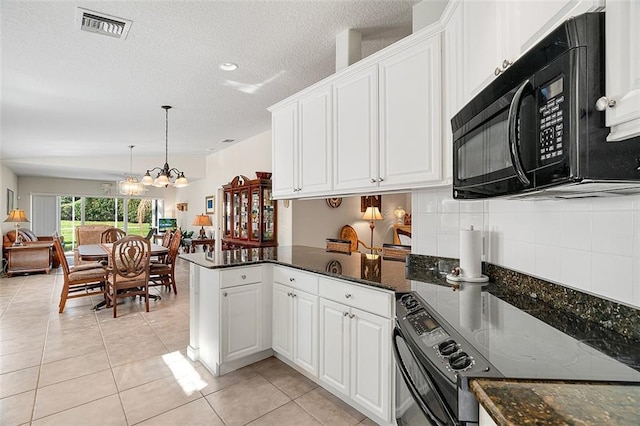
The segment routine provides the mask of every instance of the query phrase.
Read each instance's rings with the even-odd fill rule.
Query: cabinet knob
[[[370,179],[371,184],[372,183],[376,183],[376,179],[372,179],[374,178]]]
[[[343,316],[347,317],[348,315],[349,317],[349,313],[347,312],[343,312]]]
[[[355,317],[355,314],[349,314],[349,318],[352,319]]]
[[[298,296],[296,295],[298,294],[292,293],[292,297],[294,297],[294,298]]]
[[[226,293],[225,291],[223,294],[224,297],[227,297],[228,295],[227,291]]]
[[[346,298],[348,299],[352,297],[352,295],[348,293],[346,293],[345,295],[345,299]]]
[[[246,279],[246,275],[241,275],[241,279],[244,279],[242,280]]]
[[[288,297],[291,297],[293,295],[291,294],[293,293],[289,292],[287,293]]]
[[[385,180],[381,177],[379,177],[378,180],[378,182],[381,182]]]
[[[502,68],[505,69],[509,67],[511,64],[512,66],[512,62],[507,59],[504,59],[502,63]]]
[[[501,68],[500,67],[496,67],[494,71],[494,75],[497,76],[501,74],[503,72]]]
[[[294,277],[290,277],[289,280],[290,282],[294,282],[295,280],[295,278]]]
[[[596,102],[595,106],[596,110],[600,111],[604,111],[608,108],[606,107],[612,108],[616,106],[616,100],[612,99],[608,99],[608,98],[604,96],[599,98]]]

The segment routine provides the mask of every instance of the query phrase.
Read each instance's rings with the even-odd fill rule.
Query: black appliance
[[[535,196],[567,198],[632,193],[640,192],[640,138],[619,142],[606,142],[609,130],[605,125],[605,113],[596,110],[596,101],[605,94],[605,77],[604,12],[584,14],[567,20],[515,62],[455,115],[451,121],[453,133],[453,178],[454,199],[471,199],[501,196]]]
[[[478,403],[468,387],[469,377],[505,377],[512,378],[639,382],[640,378],[637,348],[609,343],[599,346],[590,330],[583,338],[575,338],[538,319],[536,315],[549,319],[549,312],[537,304],[523,310],[515,307],[500,297],[487,291],[485,284],[465,283],[458,284],[456,289],[449,285],[412,281],[412,292],[396,294],[396,322],[392,344],[396,361],[396,419],[398,425],[474,425],[479,422]],[[611,348],[618,358],[613,358],[600,351],[600,346]]]

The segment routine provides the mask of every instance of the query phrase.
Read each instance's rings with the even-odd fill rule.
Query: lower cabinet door
[[[318,297],[295,289],[293,294],[294,304],[294,315],[293,319],[294,329],[294,363],[316,377],[318,374]]]
[[[389,421],[390,411],[390,381],[392,365],[390,355],[391,320],[359,310],[352,308],[350,318],[351,373],[350,388],[351,398],[366,407],[381,418]]]
[[[321,298],[319,303],[320,311],[320,345],[319,378],[322,383],[338,391],[346,396],[349,396],[349,382],[350,376],[349,371],[349,343],[350,328],[349,309],[347,306]]]
[[[221,344],[222,362],[231,361],[260,351],[262,340],[261,326],[262,310],[262,285],[257,283],[221,289],[221,334],[222,340]]]
[[[293,324],[292,320],[293,312],[293,307],[292,288],[278,283],[274,283],[272,292],[273,296],[272,303],[272,348],[281,355],[291,360],[293,357]]]

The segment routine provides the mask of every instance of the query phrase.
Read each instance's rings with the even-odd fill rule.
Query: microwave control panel
[[[562,76],[546,85],[541,87],[539,95],[540,103],[539,109],[540,131],[539,159],[541,164],[548,164],[560,159],[562,157],[565,150],[563,146],[564,122],[564,102],[565,100],[563,87],[565,82]]]

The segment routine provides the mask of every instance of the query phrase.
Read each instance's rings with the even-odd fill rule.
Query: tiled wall
[[[470,224],[484,232],[484,260],[489,262],[640,308],[640,196],[527,201],[496,199],[481,201],[457,201],[452,199],[451,188],[446,189],[413,191],[413,253],[459,258],[459,229],[469,229]]]

